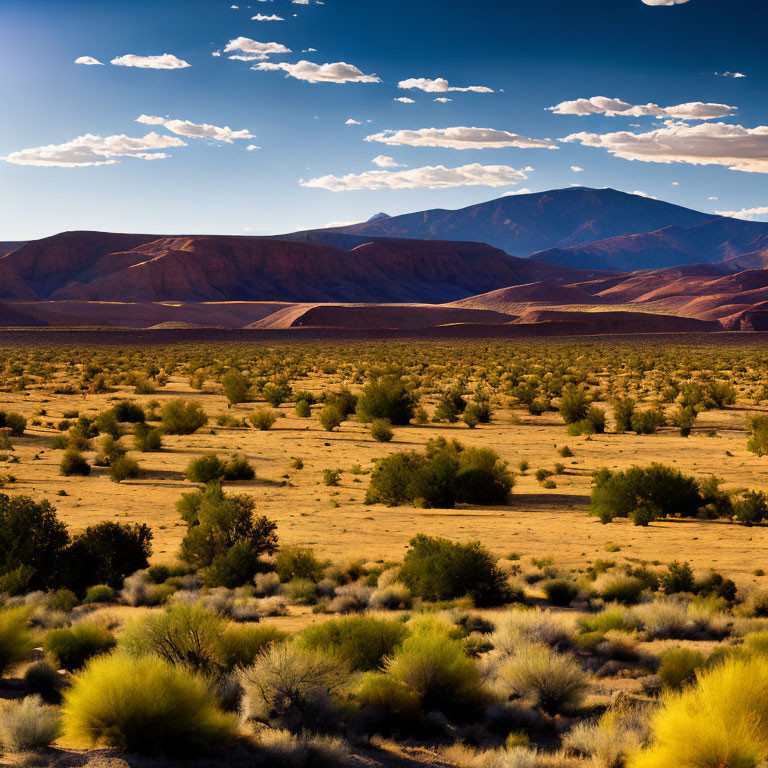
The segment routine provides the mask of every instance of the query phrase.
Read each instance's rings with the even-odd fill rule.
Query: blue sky
[[[0,0],[0,100],[0,240],[27,239],[74,228],[131,232],[268,234],[366,219],[378,211],[394,214],[434,207],[457,208],[520,190],[536,191],[573,184],[637,191],[705,211],[747,211],[746,216],[768,221],[768,61],[764,43],[768,6],[764,0],[677,0],[617,0],[408,0],[329,0],[225,2],[217,0],[90,0]],[[75,64],[83,56],[104,64]],[[258,14],[284,20],[252,20]]]

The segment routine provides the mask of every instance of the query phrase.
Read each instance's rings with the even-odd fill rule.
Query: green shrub
[[[253,427],[264,432],[270,430],[277,420],[277,412],[271,409],[265,408],[259,408],[252,412],[248,418]]]
[[[24,661],[28,658],[37,643],[34,635],[28,626],[28,614],[25,608],[11,608],[0,611],[0,676],[12,665]]]
[[[599,518],[605,524],[617,517],[629,517],[637,525],[647,525],[650,521],[673,515],[695,517],[703,502],[696,479],[682,474],[679,470],[655,462],[646,468],[634,466],[622,472],[614,472],[604,469],[595,473],[589,513]]]
[[[392,655],[408,634],[408,630],[402,622],[360,616],[332,619],[304,629],[298,637],[298,641],[303,647],[337,654],[343,658],[352,669],[364,671],[378,669],[385,658]]]
[[[250,388],[250,383],[240,370],[232,368],[226,372],[222,378],[222,390],[224,395],[231,404],[238,404],[247,401]]]
[[[659,579],[660,585],[665,594],[692,593],[695,587],[695,581],[693,571],[688,562],[683,562],[673,561],[667,566],[667,571],[659,575]]]
[[[310,403],[306,399],[302,399],[297,401],[295,410],[296,414],[299,418],[309,418],[311,415],[311,410]]]
[[[319,414],[319,420],[322,427],[327,431],[332,431],[341,425],[345,418],[341,410],[336,405],[330,404],[323,407]]]
[[[211,482],[220,480],[224,477],[225,471],[225,463],[214,453],[208,453],[189,462],[185,471],[185,477],[191,482],[206,485]]]
[[[65,678],[47,661],[38,661],[27,667],[23,679],[25,688],[33,694],[41,696],[44,701],[57,705],[61,699],[61,691],[65,685]]]
[[[650,747],[630,760],[630,768],[669,768],[673,766],[725,766],[729,768],[749,768],[757,765],[768,750],[768,719],[765,715],[765,703],[768,698],[768,658],[756,656],[748,659],[728,659],[702,673],[695,684],[683,690],[680,695],[667,697],[652,719]]]
[[[10,412],[0,411],[0,428],[6,428],[10,430],[10,435],[13,437],[18,437],[23,435],[27,425],[27,421],[21,414]]]
[[[763,456],[768,454],[768,416],[764,415],[760,415],[751,417],[748,422],[748,426],[750,433],[750,437],[747,444],[748,450],[759,456]]]
[[[370,431],[372,438],[378,442],[388,442],[392,440],[394,436],[394,433],[391,427],[391,423],[386,419],[375,419],[371,424]]]
[[[478,542],[464,544],[446,539],[419,534],[410,541],[410,548],[406,553],[399,577],[414,596],[433,601],[451,600],[459,597],[470,596],[477,606],[500,605],[510,597],[507,581],[490,552]]]
[[[119,638],[119,648],[133,656],[155,655],[170,663],[184,665],[197,672],[216,672],[218,663],[218,644],[227,622],[222,617],[198,604],[191,605],[175,601],[164,610],[150,612],[128,624]]]
[[[134,445],[136,450],[142,452],[156,452],[161,450],[162,446],[162,437],[159,429],[150,426],[144,422],[136,423],[134,430]]]
[[[193,434],[208,422],[208,418],[201,406],[197,401],[177,399],[168,402],[163,408],[161,414],[161,420],[166,434],[183,435]]]
[[[402,379],[396,376],[384,376],[371,381],[364,387],[357,400],[356,413],[362,422],[371,422],[376,419],[388,419],[392,425],[407,425],[413,417],[418,398],[407,389]]]
[[[607,602],[615,602],[627,605],[632,605],[638,602],[646,586],[644,582],[635,577],[609,574],[605,574],[605,576],[598,581],[595,586],[600,597]]]
[[[375,717],[385,726],[390,727],[396,726],[412,728],[414,724],[423,714],[420,698],[417,693],[400,680],[381,672],[368,672],[363,677],[357,697],[362,709],[366,712]]]
[[[50,655],[60,668],[70,671],[79,670],[92,656],[109,651],[116,645],[115,637],[107,628],[94,623],[86,622],[78,622],[69,627],[65,627],[51,630],[46,634],[43,644],[43,649]]]
[[[749,491],[743,494],[742,498],[733,504],[733,511],[736,518],[740,523],[749,526],[763,522],[768,516],[768,504],[766,500],[766,494],[762,492]]]
[[[124,422],[133,423],[145,422],[146,418],[143,408],[135,402],[128,400],[121,400],[116,403],[112,409],[116,419],[120,423]]]
[[[323,469],[322,476],[323,484],[327,486],[338,486],[341,479],[342,470],[336,469]]]
[[[617,432],[622,433],[632,430],[632,419],[636,404],[634,399],[629,397],[615,399],[613,403],[614,416],[615,420],[615,427]]]
[[[234,722],[216,709],[208,683],[184,667],[174,665],[156,656],[134,657],[118,654],[96,658],[74,677],[71,688],[65,693],[63,708],[63,733],[69,742],[85,747],[104,746],[131,753],[179,755],[195,755],[219,748],[234,736]]]
[[[586,419],[589,406],[589,400],[584,392],[573,385],[568,385],[564,391],[560,402],[559,411],[563,419],[566,424],[572,424],[580,422]]]
[[[287,635],[273,626],[252,625],[250,626],[232,626],[228,628],[220,635],[217,650],[217,657],[220,665],[226,671],[247,667],[253,664],[261,652],[275,643],[283,642]]]
[[[240,481],[248,481],[253,480],[255,476],[255,472],[245,456],[241,454],[234,453],[224,465],[224,480],[233,482]]]
[[[87,461],[76,448],[68,448],[65,452],[60,463],[60,474],[64,476],[87,476],[91,473],[91,468]]]
[[[574,659],[568,655],[559,653],[545,645],[530,644],[519,648],[517,654],[510,658],[501,668],[500,675],[503,682],[519,695],[531,700],[549,714],[564,712],[578,706],[584,696],[587,685],[586,674]]]
[[[140,471],[139,465],[135,459],[125,456],[120,456],[110,462],[109,469],[110,479],[115,482],[121,482],[127,479],[135,478],[139,475]]]
[[[60,716],[58,712],[45,706],[39,696],[29,696],[20,701],[5,701],[0,717],[0,735],[4,749],[15,754],[45,751],[58,738],[60,731]]]
[[[266,402],[276,408],[291,397],[292,392],[290,386],[284,381],[278,382],[271,382],[265,385],[262,390],[262,396]]]
[[[636,434],[641,435],[654,434],[659,427],[663,426],[666,422],[663,412],[660,409],[657,408],[644,411],[634,411],[631,421],[631,428]]]
[[[542,586],[549,603],[556,606],[566,606],[571,604],[578,594],[578,588],[571,582],[564,579],[557,579],[547,582]]]
[[[461,641],[452,638],[439,628],[433,627],[415,633],[404,640],[398,651],[384,662],[384,674],[393,681],[399,683],[417,699],[423,711],[440,711],[450,715],[469,718],[475,716],[478,709],[488,698],[479,669],[473,660],[466,656]]]
[[[287,582],[296,578],[307,579],[316,582],[321,579],[326,564],[318,560],[311,548],[294,545],[283,545],[278,551],[275,563],[276,572],[281,582]]]
[[[666,650],[661,658],[658,674],[663,684],[669,688],[678,689],[695,681],[697,671],[703,667],[705,662],[703,655],[698,651],[687,648],[680,647]]]
[[[113,601],[115,597],[115,590],[107,584],[100,584],[89,587],[86,591],[84,602],[85,604],[104,603],[108,603]]]

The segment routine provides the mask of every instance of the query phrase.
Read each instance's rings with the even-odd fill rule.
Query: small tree
[[[580,389],[573,385],[569,385],[563,392],[559,408],[560,415],[562,416],[566,424],[571,424],[580,422],[586,419],[589,405],[589,400],[584,392]]]
[[[631,425],[636,403],[634,399],[629,397],[615,399],[613,406],[616,432],[623,433],[632,430],[632,425]]]
[[[232,368],[226,372],[222,378],[222,390],[224,395],[231,404],[238,404],[247,401],[250,387],[250,383],[240,370]]]
[[[356,412],[361,421],[371,422],[375,419],[389,419],[393,425],[407,425],[413,417],[418,398],[408,390],[400,377],[396,376],[385,376],[373,380],[363,389],[357,401]]]

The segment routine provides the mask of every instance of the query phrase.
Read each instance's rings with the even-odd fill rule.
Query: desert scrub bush
[[[0,428],[9,429],[11,437],[18,437],[23,435],[27,425],[27,421],[21,414],[10,412],[0,411]]]
[[[349,682],[350,672],[346,664],[335,655],[300,647],[292,643],[279,643],[269,647],[259,654],[253,665],[240,671],[239,678],[243,691],[242,714],[247,719],[268,723],[277,723],[294,730],[321,726],[332,721],[337,713],[339,705],[338,695]]]
[[[115,591],[111,586],[104,584],[100,584],[89,587],[86,592],[83,602],[85,604],[108,603],[114,601],[115,597]]]
[[[491,553],[478,542],[467,543],[453,542],[448,539],[419,534],[410,541],[410,548],[406,553],[399,577],[414,596],[433,601],[449,600],[460,597],[469,596],[477,606],[502,605],[509,597],[509,587],[506,578]]]
[[[60,474],[64,476],[88,476],[91,471],[91,467],[77,448],[68,448],[65,452],[61,460],[59,468]]]
[[[492,634],[490,640],[495,650],[501,655],[510,656],[514,654],[519,646],[534,643],[556,645],[568,640],[568,632],[561,626],[555,622],[549,614],[538,609],[532,610],[514,610],[505,612],[498,620],[496,628]]]
[[[250,625],[248,626],[230,626],[219,637],[216,653],[221,666],[225,671],[230,672],[236,668],[242,668],[251,666],[262,651],[274,644],[282,642],[286,639],[287,635],[275,627],[266,625]]]
[[[465,654],[462,642],[450,636],[441,628],[434,624],[426,628],[417,630],[403,641],[399,649],[384,661],[383,672],[368,680],[377,680],[380,675],[404,687],[417,700],[422,712],[437,711],[461,718],[468,718],[474,715],[480,707],[489,700],[479,668],[476,663]]]
[[[325,486],[338,486],[341,479],[342,470],[338,469],[324,469],[322,472],[322,481]]]
[[[747,449],[751,452],[759,456],[763,456],[768,454],[768,416],[764,415],[752,416],[748,421],[748,427],[750,434],[747,445]]]
[[[80,621],[69,627],[64,627],[50,630],[46,635],[43,644],[43,649],[62,670],[73,671],[80,669],[92,657],[111,650],[116,646],[116,640],[113,634],[104,626],[91,622]]]
[[[744,493],[742,497],[732,505],[735,518],[741,523],[747,526],[758,524],[764,521],[768,514],[768,503],[766,500],[766,494],[762,492],[749,491]]]
[[[345,419],[344,415],[337,405],[331,404],[326,404],[321,410],[318,416],[320,424],[325,430],[330,432],[339,427]]]
[[[505,747],[485,749],[469,747],[462,744],[456,744],[441,751],[441,756],[449,761],[450,765],[460,768],[543,768],[548,765],[537,751],[522,745],[513,745]]]
[[[223,479],[225,471],[225,466],[223,461],[214,453],[209,453],[190,461],[185,470],[185,477],[191,482],[206,485],[211,482]]]
[[[565,579],[555,579],[545,583],[542,587],[546,596],[547,601],[552,605],[559,606],[569,606],[578,595],[578,589],[575,584]]]
[[[625,768],[629,758],[641,749],[647,739],[648,731],[648,709],[634,704],[618,703],[613,705],[597,720],[577,723],[563,738],[563,745],[567,752],[576,753],[590,758],[597,768]]]
[[[260,408],[255,410],[249,415],[248,420],[255,429],[262,431],[266,431],[270,430],[277,420],[278,414],[275,410],[267,408]]]
[[[388,419],[392,425],[407,425],[413,417],[415,408],[418,403],[418,397],[408,389],[400,377],[396,376],[385,376],[371,380],[363,389],[357,399],[356,408],[357,416],[364,422],[371,422],[376,419]]]
[[[116,419],[119,423],[127,422],[128,423],[137,423],[145,421],[146,417],[143,408],[138,404],[130,400],[120,400],[112,407],[112,411]]]
[[[768,755],[768,720],[764,703],[768,698],[768,660],[764,656],[746,659],[727,659],[700,674],[696,683],[679,694],[668,695],[651,720],[651,746],[630,759],[629,768],[697,768],[705,766],[724,766],[728,768],[754,768]]]
[[[351,669],[363,671],[378,669],[385,658],[393,654],[409,633],[403,622],[361,616],[332,619],[304,629],[297,637],[297,642],[303,647],[337,654],[347,662]]]
[[[704,666],[705,660],[700,652],[689,648],[679,647],[666,650],[662,655],[657,673],[663,684],[669,688],[679,690],[684,686],[695,681],[697,671]]]
[[[634,432],[639,435],[644,435],[655,434],[659,427],[664,426],[666,421],[663,411],[657,407],[643,411],[634,411],[631,420],[631,427]]]
[[[165,610],[150,612],[128,624],[119,638],[119,650],[133,656],[155,655],[170,663],[186,666],[194,671],[210,673],[218,670],[218,643],[227,622],[219,615],[197,604],[190,605],[183,602],[173,602]]]
[[[134,446],[137,451],[144,452],[156,452],[161,450],[162,446],[162,436],[159,429],[148,425],[144,422],[140,422],[135,425],[134,432]]]
[[[70,743],[86,746],[106,746],[132,753],[179,755],[213,751],[234,736],[234,721],[217,710],[208,682],[184,667],[175,665],[157,656],[134,657],[123,654],[113,654],[95,658],[81,671],[74,676],[71,687],[65,692],[62,713],[63,734]]]
[[[12,665],[26,660],[37,644],[35,636],[28,626],[28,619],[29,615],[27,609],[23,607],[16,607],[0,611],[0,676]]]
[[[583,421],[587,418],[587,413],[589,406],[589,400],[584,391],[571,384],[566,387],[563,391],[559,407],[559,412],[566,424],[571,424]]]
[[[178,399],[167,402],[161,412],[161,420],[165,434],[180,435],[188,435],[194,433],[208,422],[208,418],[200,404],[191,400]]]
[[[124,455],[111,460],[109,466],[109,471],[110,479],[114,482],[121,482],[124,480],[138,477],[140,473],[140,469],[136,460],[130,457]]]
[[[695,518],[703,502],[696,479],[682,474],[679,470],[657,463],[653,463],[648,467],[633,466],[624,471],[612,472],[603,468],[594,474],[590,506],[590,514],[597,517],[603,524],[608,523],[617,517],[628,517],[637,525],[646,525],[651,521],[673,515]]]
[[[296,578],[307,579],[315,582],[320,581],[327,564],[318,559],[311,548],[294,545],[284,545],[279,548],[275,561],[275,570],[281,582],[287,582]]]
[[[310,402],[306,399],[302,398],[296,402],[295,411],[297,417],[302,418],[309,418],[311,415],[311,406]]]
[[[626,605],[634,605],[639,601],[647,586],[643,581],[635,577],[610,572],[606,572],[597,578],[591,587],[606,603],[620,603]]]
[[[26,690],[41,697],[46,703],[58,704],[61,699],[61,692],[66,683],[65,678],[47,661],[40,661],[32,663],[26,670],[23,679]]]
[[[546,645],[539,644],[519,645],[516,653],[501,665],[498,672],[500,682],[522,698],[530,700],[548,714],[560,713],[571,710],[579,705],[587,689],[587,675],[572,656],[559,653]]]
[[[339,738],[326,735],[308,733],[294,734],[287,730],[263,729],[257,733],[257,745],[259,754],[264,756],[268,765],[283,766],[294,768],[344,768],[351,764],[347,745]]]
[[[370,427],[370,433],[374,440],[378,442],[388,442],[392,440],[394,436],[394,432],[391,427],[391,422],[387,419],[374,419]]]
[[[237,404],[247,401],[251,384],[240,370],[231,367],[224,375],[221,380],[222,386],[222,392],[230,404]]]
[[[0,711],[0,736],[4,749],[12,753],[41,752],[45,750],[58,738],[61,728],[61,719],[58,712],[44,705],[40,696],[29,696],[20,701],[6,701]]]

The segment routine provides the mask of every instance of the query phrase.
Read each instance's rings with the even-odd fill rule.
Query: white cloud
[[[353,82],[358,83],[378,83],[382,81],[375,75],[367,75],[353,65],[342,62],[327,63],[320,65],[304,60],[302,60],[294,64],[280,63],[264,63],[256,65],[253,69],[264,71],[271,71],[282,70],[290,77],[312,83],[324,82],[339,83]]]
[[[394,99],[394,100],[398,102],[407,104],[411,104],[415,103],[415,100],[411,98],[407,97],[398,97]]]
[[[95,65],[99,65],[103,66],[103,62],[102,62],[95,58],[90,56],[80,56],[73,62],[76,64],[91,66]]]
[[[656,196],[651,195],[641,190],[634,190],[631,194],[638,196],[655,200],[658,200],[658,197]]]
[[[707,198],[707,199],[711,201],[717,200],[720,198],[717,196],[711,196]]]
[[[643,3],[650,6],[670,6],[682,4],[686,3],[690,0],[642,0]]]
[[[294,4],[307,5],[309,4],[309,0],[292,0],[290,1]]]
[[[359,221],[332,221],[325,224],[323,228],[337,228],[351,226],[360,223]]]
[[[454,101],[450,98],[446,97],[438,97],[434,99],[435,102],[442,103],[448,103]]]
[[[13,164],[49,167],[78,167],[108,165],[120,162],[115,158],[128,157],[147,160],[162,159],[167,157],[166,153],[156,151],[167,148],[187,146],[185,142],[176,137],[163,136],[151,131],[143,137],[129,137],[125,135],[116,135],[104,137],[88,134],[58,145],[50,145],[26,149],[11,153],[2,159]]]
[[[647,162],[671,163],[678,162],[700,165],[721,165],[737,171],[768,173],[768,126],[761,126],[751,129],[723,123],[704,123],[694,126],[679,123],[645,133],[636,134],[626,131],[603,134],[583,132],[569,135],[561,141],[578,142],[586,146],[604,148],[616,157]]]
[[[443,129],[427,128],[416,130],[388,130],[365,137],[365,141],[382,143],[392,146],[435,147],[460,149],[511,148],[541,148],[558,149],[550,139],[536,139],[523,137],[506,131],[484,128],[458,126]]]
[[[527,178],[526,174],[531,168],[520,170],[501,165],[483,165],[477,163],[453,168],[442,166],[428,166],[402,171],[392,171],[380,170],[342,176],[329,175],[300,182],[302,186],[326,189],[332,191],[427,188],[443,188],[463,186],[485,186],[496,187],[514,184]]]
[[[206,138],[229,143],[236,139],[252,139],[256,137],[246,129],[235,131],[228,127],[220,127],[208,124],[196,124],[189,121],[151,116],[141,115],[135,122],[150,125],[161,125],[177,135],[194,138]]]
[[[742,209],[739,211],[715,211],[717,215],[747,220],[753,220],[759,216],[768,215],[768,206],[763,206],[754,208]]]
[[[738,79],[747,77],[743,73],[739,72],[729,71],[722,72],[715,72],[714,75],[719,76],[733,78]]]
[[[345,121],[345,125],[361,125],[362,123],[352,118],[350,118]]]
[[[532,193],[530,189],[525,187],[515,190],[508,191],[502,194],[502,197],[528,194]]]
[[[275,14],[267,15],[260,13],[250,18],[251,20],[258,21],[284,21],[285,19]]]
[[[730,116],[738,109],[732,106],[716,103],[691,102],[667,107],[662,107],[653,103],[642,105],[633,105],[620,99],[597,96],[588,99],[582,98],[570,101],[565,101],[547,109],[555,114],[584,116],[595,114],[601,114],[610,117],[620,116],[633,117],[649,116],[661,118],[671,118],[681,120],[710,120]]]
[[[583,171],[584,169],[578,166],[571,166],[571,170],[576,173],[584,172]]]
[[[260,146],[252,144],[251,144],[246,147],[246,150],[250,152],[253,151],[260,150],[261,148]]]
[[[154,69],[180,69],[190,67],[189,63],[171,54],[165,53],[161,55],[143,56],[132,54],[128,54],[111,59],[111,64],[117,66]]]
[[[427,78],[411,78],[398,82],[398,88],[403,89],[415,89],[424,91],[429,93],[460,92],[494,93],[493,89],[483,86],[472,86],[462,87],[450,86],[449,81],[444,78],[429,79]]]
[[[275,42],[262,43],[243,36],[230,40],[224,49],[224,53],[231,53],[235,51],[239,51],[250,56],[250,58],[241,57],[240,60],[263,60],[274,54],[291,53],[291,49],[282,44]]]
[[[391,156],[379,155],[374,157],[371,162],[376,165],[383,168],[402,167],[401,164],[397,163]]]

